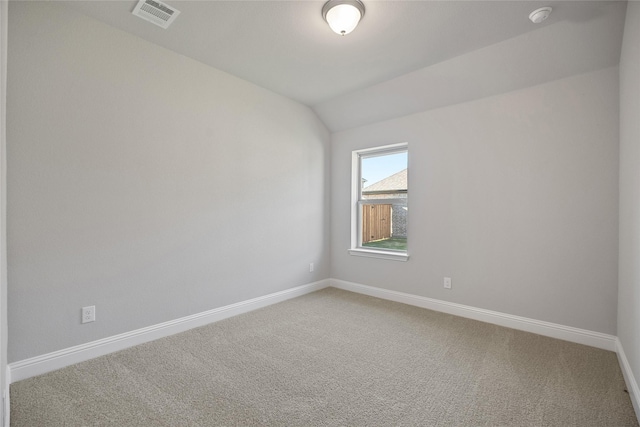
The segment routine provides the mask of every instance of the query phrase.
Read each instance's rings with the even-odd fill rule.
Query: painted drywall
[[[81,15],[55,2],[10,2],[9,17],[7,149],[8,153],[8,233],[9,363],[312,282],[329,277],[328,207],[330,135],[310,108]],[[80,324],[80,307],[96,305],[96,323]],[[312,261],[316,271],[308,272]]]
[[[2,399],[0,407],[0,417],[2,425],[9,425],[9,411],[7,410],[9,401],[9,388],[7,384],[7,339],[8,335],[7,322],[7,282],[6,227],[6,88],[7,66],[8,2],[0,2],[0,379]]]
[[[616,334],[618,227],[618,68],[612,67],[516,91],[332,134],[332,274],[334,278],[609,334]],[[409,142],[409,262],[404,262],[349,256],[351,154],[352,150],[399,142]],[[444,276],[453,278],[453,289],[443,289]]]
[[[619,287],[618,310],[618,334],[636,381],[640,383],[640,228],[640,71],[640,2],[628,2],[620,66],[620,212],[619,221],[620,230],[619,243]]]

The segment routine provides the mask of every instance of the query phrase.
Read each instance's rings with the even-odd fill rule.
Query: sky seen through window
[[[407,152],[406,152],[392,154],[372,157],[364,157],[361,161],[361,177],[366,180],[363,185],[363,189],[390,176],[407,168]]]

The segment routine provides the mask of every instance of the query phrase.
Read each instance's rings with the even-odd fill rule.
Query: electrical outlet
[[[95,306],[90,306],[86,307],[82,307],[82,324],[87,323],[96,321],[95,320]]]
[[[451,289],[452,285],[452,281],[450,277],[444,277],[444,288],[449,289]]]
[[[309,266],[309,272],[314,272],[314,263],[310,263]]]

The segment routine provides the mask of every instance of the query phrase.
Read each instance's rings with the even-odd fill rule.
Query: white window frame
[[[408,207],[408,187],[407,189],[407,199],[362,199],[361,167],[363,158],[380,156],[404,152],[408,152],[409,145],[407,142],[369,148],[352,151],[351,216],[351,246],[348,252],[354,256],[358,256],[392,260],[406,262],[409,258],[409,248],[405,251],[386,249],[362,247],[362,204],[380,204],[407,203]],[[407,224],[409,224],[409,219],[407,216]]]

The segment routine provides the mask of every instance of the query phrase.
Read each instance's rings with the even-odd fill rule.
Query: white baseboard
[[[634,376],[630,365],[624,351],[621,341],[616,337],[616,351],[627,388],[637,417],[640,421],[640,390]]]
[[[9,364],[7,375],[9,384],[21,380],[46,373],[77,363],[171,335],[261,308],[319,290],[329,286],[329,280],[323,280],[282,291],[203,312],[155,325],[61,350]]]
[[[174,320],[65,349],[9,364],[7,368],[7,384],[56,370],[67,366],[211,323],[322,289],[328,286],[433,310],[485,322],[612,351],[623,350],[615,336],[502,313],[390,290],[334,279],[328,279],[297,287]],[[640,396],[637,390],[637,383],[628,381],[628,385],[633,396]],[[625,378],[633,379],[627,364]]]
[[[522,317],[434,299],[400,292],[383,289],[335,279],[330,279],[332,287],[402,303],[493,324],[572,342],[616,352],[616,337],[612,335]]]

